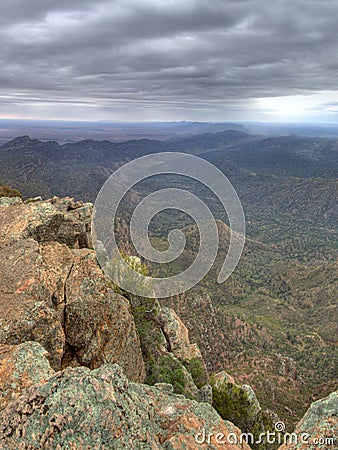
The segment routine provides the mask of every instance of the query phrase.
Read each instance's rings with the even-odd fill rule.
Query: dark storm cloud
[[[38,110],[49,116],[60,115],[59,105],[67,107],[70,115],[80,114],[86,118],[86,104],[112,118],[119,119],[113,113],[122,109],[133,118],[133,111],[153,110],[154,119],[159,111],[167,111],[171,119],[175,118],[175,111],[195,111],[195,117],[220,117],[226,111],[251,111],[256,98],[286,96],[336,90],[336,81],[338,37],[336,22],[338,15],[338,2],[327,0],[278,0],[269,3],[264,0],[219,1],[199,0],[190,1],[134,0],[71,1],[67,0],[2,0],[0,4],[0,65],[1,100],[4,110],[13,115],[18,104],[25,115],[35,115]],[[71,108],[82,103],[84,107],[83,112]]]

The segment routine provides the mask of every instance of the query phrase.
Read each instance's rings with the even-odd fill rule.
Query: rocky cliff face
[[[120,364],[128,377],[135,381],[143,381],[145,376],[143,360],[138,335],[128,301],[123,297],[114,293],[110,283],[97,264],[94,251],[89,249],[90,241],[90,225],[92,205],[65,199],[54,198],[48,202],[38,199],[24,203],[19,199],[2,200],[0,207],[0,293],[1,297],[0,310],[0,344],[14,345],[29,341],[39,342],[48,352],[48,358],[54,370],[59,370],[68,366],[84,365],[90,368],[97,368],[104,362]]]
[[[298,441],[293,440],[293,442],[287,442],[278,450],[301,450],[332,449],[337,448],[338,444],[338,391],[335,391],[325,398],[312,403],[309,409],[305,415],[297,425],[294,431],[298,438]]]

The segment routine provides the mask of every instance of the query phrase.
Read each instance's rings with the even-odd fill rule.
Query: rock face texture
[[[223,372],[214,377],[214,387],[206,384],[208,374],[198,346],[190,342],[187,328],[172,309],[161,306],[156,299],[130,298],[120,295],[98,265],[95,254],[91,247],[90,229],[92,205],[59,198],[44,201],[39,197],[25,201],[18,197],[0,199],[0,449],[8,450],[57,449],[198,449],[250,449],[240,436],[240,430],[219,415],[211,405],[216,392],[219,398],[231,403],[239,392],[245,395],[247,406],[245,421],[259,424],[263,413],[253,390],[247,385],[236,385],[232,377]],[[313,405],[297,427],[296,433],[308,433],[311,438],[333,437],[337,427],[337,392]],[[330,448],[309,440],[311,446],[293,445],[281,449]],[[222,417],[230,418],[223,413],[228,405],[222,404]],[[145,380],[154,386],[142,384]]]
[[[297,442],[287,442],[281,446],[279,450],[304,450],[331,449],[338,448],[338,391],[335,391],[325,398],[312,403],[308,411],[297,425],[294,432],[298,437]]]
[[[204,386],[207,382],[208,376],[203,359],[197,345],[190,343],[187,329],[176,314],[168,308],[162,307],[157,299],[146,299],[130,295],[132,309],[140,335],[146,369],[146,380],[148,384],[163,383],[169,383],[173,385],[175,392],[196,400],[203,401],[211,403],[211,387]]]
[[[229,385],[233,386],[246,393],[247,400],[249,405],[250,405],[247,411],[250,416],[250,420],[254,422],[255,419],[262,409],[256,395],[254,391],[250,385],[242,384],[236,384],[234,378],[226,372],[223,371],[213,375],[213,386],[218,389],[221,389],[226,386]]]
[[[204,363],[201,353],[197,344],[191,344],[189,339],[188,330],[174,310],[167,307],[162,307],[161,310],[160,319],[162,323],[162,330],[170,347],[170,349],[177,358],[188,361],[193,359],[197,359]]]
[[[0,345],[0,411],[6,406],[6,404],[15,399],[27,388],[36,383],[41,383],[47,380],[54,372],[51,368],[47,359],[47,351],[41,345],[36,342],[29,342],[29,341],[16,346],[6,345]]]
[[[56,197],[46,201],[34,201],[22,202],[22,200],[14,197],[6,201],[3,197],[1,205],[9,208],[0,208],[0,222],[2,226],[2,232],[0,238],[0,247],[6,245],[10,244],[18,240],[30,237],[40,242],[56,241],[69,246],[78,247],[91,247],[90,223],[93,205],[89,203],[76,202],[71,198],[60,199]]]
[[[71,198],[60,199],[57,197],[47,201],[33,201],[24,202],[18,197],[8,199],[2,198],[0,205],[0,220],[1,226],[0,247],[11,244],[18,240],[31,237],[39,242],[55,241],[74,247],[91,247],[90,225],[93,205],[89,203],[76,202]]]
[[[95,368],[106,362],[118,362],[130,379],[143,382],[145,374],[139,339],[128,300],[124,297],[113,292],[101,270],[97,264],[94,252],[86,249],[80,250],[74,250],[74,256],[73,265],[66,283],[65,293],[67,301],[65,312],[64,327],[66,340],[79,364],[91,368]]]
[[[220,432],[224,441],[230,437],[230,443],[239,438],[239,431],[233,424],[222,420],[210,405],[189,400],[182,396],[172,394],[162,386],[154,387],[129,382],[118,365],[104,365],[92,371],[83,367],[69,368],[52,376],[47,383],[32,386],[20,397],[8,405],[0,414],[0,448],[8,450],[42,448],[47,449],[173,449],[250,449],[245,443],[237,445],[217,442],[216,435]],[[203,432],[211,435],[208,442],[204,436]]]
[[[90,243],[90,222],[92,206],[68,199],[55,198],[49,201],[42,201],[38,199],[24,203],[20,199],[12,204],[0,204],[0,344],[17,345],[26,341],[38,341],[48,353],[48,358],[53,369],[58,370],[67,366],[83,365],[93,368],[100,366],[103,362],[119,363],[129,378],[135,381],[143,381],[145,376],[143,359],[138,335],[128,301],[113,292],[110,280],[106,278],[96,262],[94,251],[86,248]]]
[[[53,307],[53,290],[57,291],[57,284],[62,282],[62,262],[65,261],[65,271],[67,267],[67,260],[60,258],[59,264],[48,278],[48,282],[44,283],[45,278],[49,271],[49,261],[44,260],[40,245],[32,239],[19,240],[0,250],[0,335],[0,343],[13,345],[28,341],[38,341],[49,352],[51,364],[55,368],[61,367],[61,363],[65,342],[64,332],[59,317],[58,309]],[[68,248],[62,249],[59,244],[53,248],[53,255],[68,255]]]

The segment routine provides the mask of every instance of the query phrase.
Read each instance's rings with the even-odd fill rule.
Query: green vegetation
[[[208,379],[207,378],[207,374],[204,366],[200,359],[194,358],[190,360],[183,361],[183,363],[186,368],[191,375],[197,387],[200,388],[207,383]]]
[[[227,370],[241,383],[250,384],[255,390],[262,406],[274,409],[290,429],[300,418],[313,400],[323,397],[337,388],[336,316],[337,300],[337,212],[337,183],[338,143],[337,139],[307,138],[296,136],[272,137],[266,138],[233,133],[216,133],[161,142],[161,151],[182,151],[199,155],[209,160],[228,176],[242,203],[245,213],[248,239],[240,262],[232,276],[223,284],[217,284],[216,279],[227,250],[228,232],[224,224],[227,219],[222,207],[207,189],[189,179],[169,175],[162,181],[156,177],[137,184],[119,210],[119,226],[117,233],[126,254],[136,254],[128,236],[128,219],[139,200],[148,194],[164,187],[174,187],[189,190],[204,200],[220,223],[220,251],[214,266],[198,287],[177,300],[167,299],[165,304],[174,308],[189,330],[192,342],[197,342],[211,371]],[[111,170],[130,159],[158,150],[159,143],[154,141],[133,141],[118,143],[88,141],[64,145],[19,139],[0,148],[0,179],[21,191],[24,196],[70,195],[85,201],[93,201]],[[173,363],[158,359],[163,338],[158,321],[159,307],[157,301],[129,296],[140,335],[150,383],[171,378],[166,369]],[[186,250],[161,275],[173,275],[188,267],[195,258],[199,243],[198,234],[185,215],[169,212],[155,216],[149,235],[156,248],[166,250],[168,231],[178,227],[188,234]],[[202,383],[201,369],[190,362],[187,366],[198,385]],[[175,389],[181,389],[180,374],[176,373]],[[156,272],[158,266],[148,268]],[[163,372],[156,370],[162,364]]]
[[[214,380],[211,380],[213,392],[213,405],[222,418],[230,421],[240,428],[243,433],[252,433],[255,442],[257,442],[261,433],[268,431],[266,430],[274,431],[274,423],[270,414],[261,410],[257,412],[253,410],[253,405],[246,391],[241,387],[230,383],[224,382],[220,385],[216,386]],[[263,443],[259,444],[248,442],[252,449],[265,450],[278,448],[279,445],[276,441],[276,444]]]
[[[16,189],[14,189],[8,186],[1,183],[0,184],[0,197],[18,197],[22,198],[22,196],[20,192]]]
[[[174,392],[178,394],[184,394],[189,397],[185,391],[186,385],[186,377],[182,365],[179,361],[172,358],[166,355],[159,355],[156,359],[152,356],[147,362],[147,378],[146,383],[152,385],[160,382],[173,384]]]

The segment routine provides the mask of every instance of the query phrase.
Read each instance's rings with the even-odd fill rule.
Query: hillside
[[[306,265],[284,256],[284,250],[277,246],[248,239],[237,269],[223,285],[215,283],[219,269],[225,257],[229,235],[228,227],[220,221],[218,225],[221,247],[215,263],[208,275],[190,292],[163,302],[175,310],[187,324],[190,334],[200,346],[209,370],[213,371],[224,370],[228,371],[243,383],[249,383],[254,387],[261,403],[267,407],[273,398],[274,409],[285,422],[291,425],[301,417],[313,399],[326,395],[337,386],[336,372],[338,363],[336,350],[337,322],[338,262],[324,260],[313,265]],[[198,248],[198,233],[194,225],[185,230],[185,235],[189,236],[184,254],[177,262],[180,266],[172,269],[173,273],[182,270],[192,262]]]

